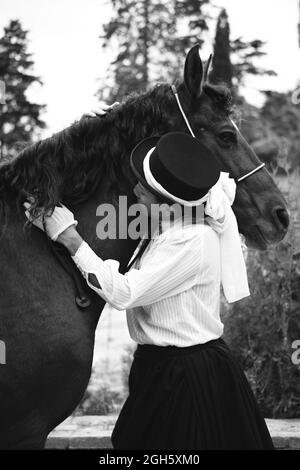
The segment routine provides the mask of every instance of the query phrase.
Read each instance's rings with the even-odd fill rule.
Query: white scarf
[[[247,274],[236,217],[231,207],[235,197],[236,188],[236,184],[233,179],[229,178],[229,174],[222,171],[219,180],[209,191],[205,209],[205,213],[209,216],[206,220],[213,229],[219,234],[220,240],[221,268],[221,280],[225,296],[228,302],[234,302],[250,295],[248,283]],[[224,222],[219,221],[224,217]]]
[[[212,228],[219,234],[220,244],[221,281],[225,297],[229,303],[239,300],[250,295],[248,283],[247,274],[236,217],[231,207],[235,198],[236,188],[236,184],[234,180],[230,178],[228,173],[221,172],[220,177],[216,184],[211,188],[205,196],[195,201],[185,201],[172,195],[161,186],[155,179],[151,172],[149,162],[150,156],[154,148],[147,153],[144,160],[143,167],[146,180],[149,185],[161,194],[176,202],[180,203],[187,206],[198,205],[206,201],[205,213],[208,217],[205,219]]]

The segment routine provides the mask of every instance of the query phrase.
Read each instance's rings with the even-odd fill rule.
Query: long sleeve
[[[154,241],[152,246],[143,258],[140,269],[132,269],[123,275],[119,271],[119,262],[115,260],[103,260],[97,256],[87,243],[83,242],[74,256],[73,260],[82,273],[91,288],[116,309],[120,310],[152,304],[162,299],[179,293],[190,288],[196,283],[200,273],[203,244],[203,237],[200,231],[193,228],[180,231],[174,236],[162,237],[158,243]],[[89,274],[94,274],[101,288],[93,285],[88,278]]]

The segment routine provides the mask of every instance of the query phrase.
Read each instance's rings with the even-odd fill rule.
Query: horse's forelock
[[[203,87],[203,91],[210,99],[217,109],[217,110],[226,115],[230,115],[232,111],[232,95],[229,89],[225,84],[221,84],[217,85],[207,82]]]

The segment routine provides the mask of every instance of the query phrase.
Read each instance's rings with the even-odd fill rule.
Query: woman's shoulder
[[[197,241],[207,236],[212,230],[210,226],[204,222],[181,223],[177,223],[164,228],[164,230],[157,236],[156,240],[157,244],[164,243],[182,243],[194,240]]]

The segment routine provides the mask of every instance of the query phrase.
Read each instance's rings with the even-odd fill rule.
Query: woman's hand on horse
[[[120,102],[114,102],[113,104],[109,105],[102,105],[102,107],[96,110],[89,113],[86,113],[86,116],[92,117],[99,116],[103,116],[105,115],[116,107],[120,105]]]
[[[78,222],[74,219],[74,215],[68,208],[61,204],[60,206],[56,206],[51,215],[49,215],[42,213],[38,216],[34,218],[30,215],[31,202],[25,202],[24,204],[25,210],[25,214],[29,221],[38,228],[42,230],[46,230],[47,234],[51,239],[51,240],[61,242],[61,239],[66,237],[65,236],[64,232],[71,228],[74,230]]]

